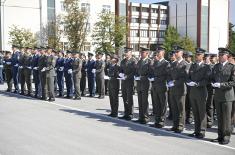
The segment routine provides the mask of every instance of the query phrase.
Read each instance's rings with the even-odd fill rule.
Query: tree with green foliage
[[[96,23],[95,23],[92,35],[93,43],[96,47],[96,52],[112,53],[117,52],[118,52],[123,45],[125,45],[125,35],[127,31],[127,30],[124,17],[120,17],[116,16],[112,13],[106,11],[102,11],[99,15],[99,21]]]
[[[82,48],[85,40],[86,39],[88,23],[89,14],[85,11],[82,11],[79,6],[79,0],[65,0],[64,3],[66,13],[63,19],[65,24],[65,33],[69,41],[69,46],[71,50],[77,50],[81,51]]]
[[[177,31],[173,26],[169,26],[166,31],[165,34],[164,40],[165,40],[163,44],[163,45],[166,49],[167,52],[172,51],[173,44],[174,45],[179,44],[180,42],[180,36]]]
[[[235,26],[235,25],[234,25],[231,23],[229,23],[229,43],[227,47],[228,48],[234,53],[235,53],[235,31],[233,29]]]
[[[196,46],[194,42],[188,37],[187,36],[185,37],[181,37],[179,43],[179,45],[185,49],[187,51],[193,52],[194,54]]]
[[[10,39],[9,43],[12,44],[16,45],[20,47],[32,47],[36,44],[36,40],[33,33],[29,30],[24,28],[19,28],[18,26],[14,25],[13,24],[10,28],[9,35],[9,41]]]

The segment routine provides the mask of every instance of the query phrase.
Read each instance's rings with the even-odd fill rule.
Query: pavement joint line
[[[43,103],[45,103],[65,108],[82,112],[90,113],[96,115],[100,117],[108,118],[112,120],[114,120],[125,123],[134,125],[140,127],[146,128],[152,130],[158,131],[164,133],[173,135],[177,137],[187,138],[188,139],[196,140],[196,142],[200,142],[205,143],[212,145],[213,145],[225,148],[235,150],[235,148],[233,147],[228,146],[224,145],[220,145],[220,144],[207,141],[198,139],[196,138],[191,137],[181,134],[168,131],[156,128],[150,127],[145,125],[139,124],[133,122],[110,117],[103,114],[98,113],[89,111],[88,110],[84,110],[72,107],[60,104],[46,101],[43,101]],[[2,93],[8,94],[12,94],[13,93],[8,92],[0,91]],[[26,96],[24,96],[22,97],[30,99],[34,97],[32,97]],[[23,96],[19,94],[18,94],[14,94],[16,96]]]

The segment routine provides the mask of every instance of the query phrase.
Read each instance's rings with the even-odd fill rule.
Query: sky
[[[230,22],[234,24],[235,26],[235,0],[230,0]],[[151,3],[163,1],[168,1],[166,0],[129,0],[130,2],[145,3]]]

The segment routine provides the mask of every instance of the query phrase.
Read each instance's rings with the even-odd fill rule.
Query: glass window
[[[148,23],[148,19],[141,19],[141,23]]]
[[[132,11],[135,12],[139,12],[140,10],[140,8],[138,7],[132,6]]]
[[[159,38],[164,38],[165,34],[165,31],[164,30],[160,30],[159,33]]]
[[[103,5],[102,7],[103,9],[102,10],[106,12],[111,12],[111,6],[109,5]]]
[[[88,3],[81,3],[81,10],[84,12],[90,12],[90,4]]]
[[[148,37],[148,30],[140,30],[140,37]]]
[[[200,11],[202,11],[201,22],[201,47],[205,49],[206,49],[208,48],[207,44],[208,46],[208,6],[202,6],[202,10]]]
[[[167,10],[165,9],[161,9],[160,12],[162,14],[167,14]]]
[[[139,35],[138,30],[131,30],[130,32],[130,36],[133,37],[139,37]]]
[[[150,37],[153,38],[157,38],[157,31],[155,30],[151,30],[150,33]]]
[[[166,25],[166,23],[167,25],[166,20],[160,20],[160,24],[162,25]]]
[[[158,9],[156,8],[152,8],[151,11],[153,13],[158,13]]]
[[[61,11],[65,11],[65,8],[64,1],[60,1],[61,9]]]
[[[47,7],[51,8],[55,8],[55,0],[47,0]]]
[[[132,18],[131,21],[131,23],[139,23],[139,18]]]
[[[151,19],[151,24],[157,24],[157,19]]]
[[[148,8],[144,8],[143,6],[142,11],[143,12],[149,12],[149,9]]]

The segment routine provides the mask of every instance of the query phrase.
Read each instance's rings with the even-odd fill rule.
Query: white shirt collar
[[[197,61],[197,63],[199,66],[204,62],[202,61],[198,63]]]
[[[224,66],[226,65],[228,61],[226,61],[221,64]]]
[[[178,63],[180,63],[184,60],[183,59],[182,57],[179,61],[178,59]]]
[[[164,58],[162,58],[158,61],[160,62],[164,60]]]

